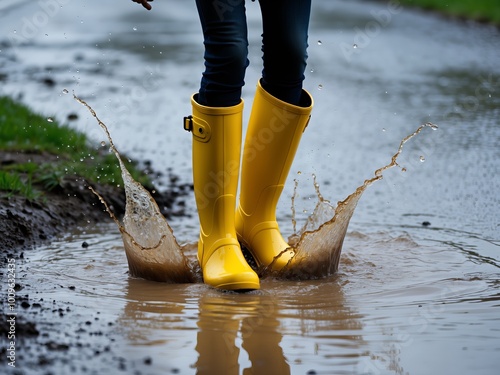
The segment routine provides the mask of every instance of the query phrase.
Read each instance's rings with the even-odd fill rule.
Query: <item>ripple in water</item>
[[[118,226],[121,233],[131,275],[150,280],[173,283],[202,282],[201,272],[195,254],[196,244],[179,245],[169,224],[160,212],[158,206],[150,194],[141,184],[134,180],[125,167],[106,126],[98,117],[94,110],[83,100],[74,95],[75,99],[88,108],[108,137],[111,149],[117,157],[122,173],[126,197],[126,210],[122,224],[113,214],[103,199],[99,197],[110,215]],[[397,159],[403,149],[404,144],[427,127],[434,129],[438,127],[431,123],[426,123],[419,126],[416,131],[406,137],[401,141],[397,152],[393,155],[390,163],[375,171],[374,177],[367,180],[345,199],[333,207],[328,200],[324,199],[319,190],[319,185],[315,182],[318,201],[313,212],[309,217],[303,227],[289,238],[289,242],[295,254],[287,266],[278,273],[271,274],[274,277],[292,279],[310,279],[323,278],[335,273],[338,269],[342,247],[349,223],[359,200],[366,188],[376,181],[382,179],[384,170],[398,166]],[[271,275],[270,267],[259,270],[260,275],[265,276]]]

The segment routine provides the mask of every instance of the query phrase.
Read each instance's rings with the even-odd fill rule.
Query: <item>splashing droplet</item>
[[[318,40],[317,44],[320,45],[322,45],[322,41],[320,40]]]
[[[51,123],[55,121],[54,120],[52,117],[48,117],[47,120],[47,121]]]
[[[63,89],[62,92],[63,94],[67,94],[70,92],[66,89]]]
[[[102,147],[106,146],[106,142],[105,141],[101,141],[100,143]]]
[[[419,160],[420,158],[420,162],[425,162],[425,157],[424,156],[420,156]]]
[[[353,48],[356,49],[358,48],[358,45],[357,44],[353,44]]]
[[[430,122],[428,122],[424,124],[426,125],[424,126],[427,126],[431,128],[433,130],[437,130],[438,128],[438,126],[437,125]]]
[[[133,30],[136,31],[137,31],[137,27],[133,27]]]
[[[321,84],[318,85],[318,90],[322,90],[323,89],[323,85]]]

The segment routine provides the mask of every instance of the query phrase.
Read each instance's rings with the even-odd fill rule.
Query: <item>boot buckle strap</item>
[[[187,116],[186,115],[183,119],[183,127],[185,131],[191,132],[193,129],[193,116],[191,115]]]
[[[208,123],[199,118],[195,118],[191,115],[184,118],[183,126],[186,131],[191,132],[195,138],[199,141],[204,142],[208,142],[211,135],[211,131],[210,127]]]

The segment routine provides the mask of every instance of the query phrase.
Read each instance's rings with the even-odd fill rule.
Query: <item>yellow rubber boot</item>
[[[191,98],[192,110],[192,116],[184,118],[184,128],[193,133],[193,148],[192,146],[194,192],[200,221],[200,235],[198,245],[198,257],[203,273],[204,282],[212,287],[229,290],[244,290],[259,289],[260,285],[258,276],[247,263],[242,253],[235,231],[235,212],[241,149],[243,101],[234,107],[207,107],[196,103],[196,94]]]
[[[250,118],[244,146],[241,176],[241,187],[239,204],[236,214],[236,229],[238,238],[242,244],[251,252],[259,266],[271,266],[271,270],[278,271],[288,264],[294,254],[293,250],[286,251],[289,247],[288,243],[282,238],[276,218],[276,207],[294,158],[303,132],[308,124],[313,105],[313,98],[303,89],[300,106],[292,105],[274,97],[263,89],[259,81]]]

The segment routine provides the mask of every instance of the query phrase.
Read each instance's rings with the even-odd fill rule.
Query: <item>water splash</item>
[[[383,178],[383,172],[393,167],[398,166],[397,159],[403,150],[404,144],[419,133],[425,128],[437,129],[436,124],[426,123],[419,126],[417,130],[402,140],[397,151],[392,157],[390,163],[376,170],[373,178],[368,179],[343,201],[338,202],[337,207],[333,207],[328,200],[324,199],[319,190],[319,186],[314,175],[314,185],[317,193],[318,201],[313,212],[308,218],[303,228],[289,238],[289,243],[295,250],[295,255],[292,262],[280,272],[280,277],[301,279],[322,278],[335,273],[338,269],[342,247],[349,223],[359,200],[366,189],[375,182]]]
[[[97,116],[95,112],[86,102],[74,95],[74,98],[88,109],[104,131],[109,141],[110,147],[119,161],[126,194],[126,210],[122,225],[112,213],[104,200],[92,189],[105,206],[109,214],[117,224],[121,232],[131,275],[155,281],[170,282],[199,282],[203,279],[195,257],[186,255],[195,251],[196,244],[179,245],[170,226],[161,213],[155,201],[146,189],[132,178],[123,163],[106,126]],[[310,279],[326,277],[335,273],[338,269],[343,242],[352,216],[359,200],[366,189],[375,182],[383,178],[383,172],[398,165],[397,160],[403,149],[404,144],[427,127],[434,130],[438,127],[431,123],[425,123],[401,141],[398,150],[392,157],[390,163],[376,170],[373,178],[368,179],[349,196],[334,207],[321,195],[315,175],[314,180],[318,201],[313,212],[300,230],[296,231],[294,199],[292,202],[292,217],[294,233],[289,239],[289,243],[296,253],[292,260],[281,272],[271,274],[270,267],[259,270],[261,276],[270,276],[291,279]]]
[[[93,109],[83,100],[74,95],[75,99],[89,109],[92,115],[97,121],[106,134],[112,151],[117,157],[122,173],[126,197],[126,208],[122,225],[110,210],[105,201],[92,189],[99,197],[110,215],[117,224],[121,233],[129,266],[130,275],[156,281],[169,282],[192,282],[196,280],[194,266],[184,254],[181,247],[174,236],[171,228],[161,213],[157,204],[150,194],[141,184],[134,180],[123,163],[106,126],[98,117]]]

